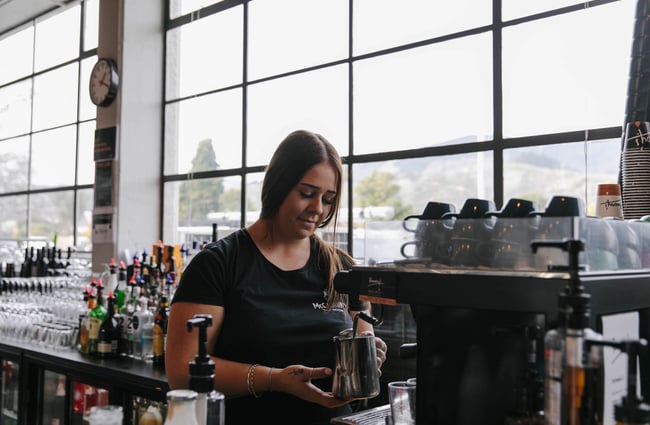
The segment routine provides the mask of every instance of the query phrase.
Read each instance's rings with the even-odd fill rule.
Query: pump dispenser
[[[558,297],[558,308],[559,314],[557,328],[549,330],[545,336],[545,387],[544,416],[546,425],[588,425],[600,423],[602,411],[602,386],[600,380],[602,368],[602,347],[593,346],[588,356],[584,353],[586,339],[593,340],[601,340],[603,336],[590,329],[591,307],[589,294],[585,293],[579,277],[579,253],[584,250],[584,241],[567,238],[560,241],[532,241],[531,246],[535,253],[539,247],[556,247],[568,252],[569,256],[568,272],[569,280],[564,290]]]
[[[197,412],[197,417],[199,425],[224,425],[225,421],[225,413],[224,394],[214,390],[214,386],[215,364],[211,359],[207,352],[207,328],[212,325],[212,316],[208,314],[197,314],[191,319],[187,321],[187,330],[191,333],[193,328],[197,327],[199,332],[198,343],[198,353],[195,357],[195,360],[189,363],[190,379],[190,389],[198,393],[196,406]]]

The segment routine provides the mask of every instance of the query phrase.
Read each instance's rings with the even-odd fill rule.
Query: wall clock
[[[119,87],[119,77],[116,63],[112,59],[106,58],[99,58],[93,67],[90,77],[89,86],[89,92],[91,100],[94,104],[101,107],[105,107],[110,105],[117,95]]]

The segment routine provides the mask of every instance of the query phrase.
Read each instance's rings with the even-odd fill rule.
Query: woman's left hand
[[[381,376],[381,368],[386,360],[387,354],[387,345],[380,337],[374,336],[373,332],[369,331],[365,331],[360,334],[363,335],[373,335],[375,340],[376,350],[377,364],[380,376]]]

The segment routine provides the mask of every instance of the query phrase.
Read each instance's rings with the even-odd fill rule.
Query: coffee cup
[[[510,198],[504,205],[502,209],[498,211],[489,211],[485,213],[485,217],[503,217],[507,218],[524,217],[528,217],[531,212],[535,211],[535,206],[534,202],[529,200],[517,198]]]
[[[491,229],[492,218],[485,218],[485,214],[496,209],[493,201],[475,198],[469,198],[464,203],[459,213],[448,213],[442,216],[443,219],[454,219],[450,222],[444,222],[443,225],[451,231],[450,248],[450,264],[453,266],[462,266],[466,267],[485,266],[489,265],[489,253],[485,249],[484,244],[489,237]]]
[[[404,229],[411,232],[417,232],[420,220],[429,220],[441,218],[444,214],[457,212],[454,204],[439,202],[431,201],[433,202],[428,202],[421,214],[415,215],[407,215],[402,221]],[[412,227],[414,225],[417,227]]]
[[[586,217],[586,209],[584,201],[582,199],[575,197],[561,195],[551,196],[543,211],[532,211],[528,215],[550,217]]]
[[[597,186],[596,207],[596,216],[601,217],[613,217],[623,219],[623,210],[621,192],[621,188],[619,184],[609,183],[611,184],[600,184]]]
[[[400,248],[400,252],[404,258],[426,258],[438,263],[447,264],[448,250],[449,230],[444,227],[442,223],[442,216],[447,213],[453,213],[457,210],[453,204],[440,202],[428,202],[422,214],[416,215],[410,215],[404,218],[402,222],[404,229],[415,233],[415,240],[405,242]],[[413,222],[417,222],[417,226],[413,227]]]
[[[530,223],[531,240],[535,239],[546,240],[561,240],[567,237],[572,237],[573,222],[569,217],[586,217],[586,210],[584,201],[580,198],[561,195],[551,196],[543,211],[533,211],[529,214],[533,219]],[[554,268],[558,266],[565,267],[568,265],[568,257],[566,252],[556,249],[545,249],[537,251],[533,258],[533,266],[535,269],[546,270]]]

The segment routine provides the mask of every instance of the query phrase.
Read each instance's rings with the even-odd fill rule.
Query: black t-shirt
[[[341,331],[353,326],[348,310],[326,310],[327,271],[319,269],[313,242],[309,261],[302,269],[283,271],[268,261],[260,252],[244,228],[202,249],[185,268],[172,302],[182,301],[223,306],[225,314],[222,329],[212,354],[224,359],[279,368],[294,364],[300,364],[311,367],[335,367],[335,349],[333,338]],[[350,408],[328,409],[282,392],[270,392],[257,399],[250,396],[226,399],[226,423],[242,425],[269,422],[288,424],[328,424],[330,418],[348,412]],[[314,384],[327,391],[331,391],[332,383],[331,379],[313,380]],[[354,310],[362,309],[359,302],[349,305]]]

